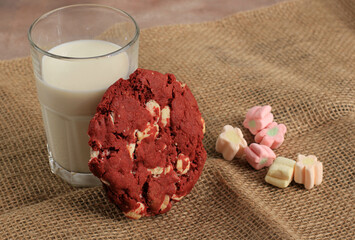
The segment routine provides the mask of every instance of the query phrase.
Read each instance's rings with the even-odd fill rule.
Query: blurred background
[[[237,12],[251,10],[272,5],[287,0],[88,0],[84,1],[76,0],[0,0],[0,60],[29,56],[29,45],[27,39],[27,31],[33,21],[45,13],[56,8],[68,5],[83,3],[93,3],[106,5],[121,9],[129,13],[138,23],[141,29],[147,28],[160,25],[166,25],[188,23],[193,23],[216,20]]]

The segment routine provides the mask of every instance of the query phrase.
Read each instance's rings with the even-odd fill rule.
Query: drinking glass
[[[50,169],[54,173],[73,186],[85,187],[99,185],[100,181],[92,175],[88,167],[88,162],[90,158],[90,149],[88,145],[89,138],[87,134],[89,122],[95,113],[98,104],[107,88],[120,78],[126,78],[138,67],[139,27],[133,18],[125,12],[111,7],[93,4],[80,4],[59,8],[45,14],[37,19],[31,26],[28,32],[28,36],[34,73],[36,81],[37,93],[41,108],[46,135]]]

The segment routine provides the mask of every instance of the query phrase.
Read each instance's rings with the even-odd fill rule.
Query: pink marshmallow
[[[243,126],[249,129],[250,132],[255,135],[257,133],[268,125],[273,122],[273,115],[271,112],[271,106],[267,105],[268,106],[255,106],[248,110],[247,115],[246,113],[246,118],[243,123]]]
[[[299,154],[298,157],[295,168],[295,172],[294,179],[296,183],[304,184],[304,185],[306,189],[310,189],[314,187],[314,185],[318,185],[321,184],[323,176],[323,167],[322,163],[318,161],[316,156],[312,155],[307,156]]]
[[[251,166],[257,170],[261,169],[261,168],[269,166],[272,164],[276,157],[275,153],[268,147],[264,145],[260,145],[256,143],[252,143],[250,146],[245,148],[244,151],[246,158],[246,159]]]
[[[273,122],[270,124],[255,135],[255,142],[256,142],[269,147],[272,149],[276,149],[277,148],[282,144],[284,140],[284,136],[287,130],[286,126],[283,124],[278,124],[275,122]]]

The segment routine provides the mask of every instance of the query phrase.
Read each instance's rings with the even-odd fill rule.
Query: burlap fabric
[[[180,81],[187,83],[196,97],[206,122],[205,148],[209,154],[203,174],[192,192],[166,215],[146,218],[136,221],[126,219],[120,211],[107,200],[101,188],[72,188],[50,172],[45,144],[45,136],[29,57],[0,63],[0,239],[46,239],[50,238],[111,239],[280,239],[351,239],[355,236],[354,228],[355,216],[354,209],[355,77],[355,1],[305,0],[288,2],[265,9],[233,15],[219,21],[199,24],[158,27],[142,31],[140,49],[140,67],[174,73]],[[241,126],[248,107],[271,104],[276,121],[287,125],[288,130],[284,144],[277,150],[275,154],[295,159],[298,153],[317,155],[324,165],[324,183],[308,191],[301,185],[293,183],[286,189],[278,189],[264,182],[267,169],[254,171],[243,158],[225,162],[213,149],[216,139],[224,124],[230,124],[241,127],[249,144],[253,140],[251,134]]]

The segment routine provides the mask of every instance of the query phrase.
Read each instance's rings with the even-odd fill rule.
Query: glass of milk
[[[120,78],[126,78],[137,69],[138,63],[139,28],[133,18],[123,11],[106,6],[90,4],[81,4],[60,8],[45,14],[37,19],[31,26],[28,33],[32,60],[36,81],[38,97],[41,107],[46,135],[51,171],[72,185],[85,187],[99,185],[100,181],[89,172],[88,163],[90,157],[90,150],[88,144],[89,138],[87,134],[89,122],[95,113],[98,104],[107,88]]]

